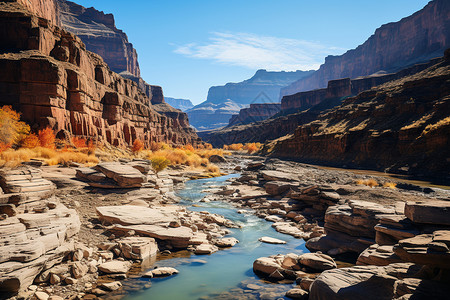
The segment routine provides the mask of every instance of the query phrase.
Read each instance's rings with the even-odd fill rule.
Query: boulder
[[[385,266],[390,264],[395,263],[403,262],[394,252],[392,245],[386,245],[382,246],[375,244],[369,247],[360,254],[357,261],[356,265],[368,265]]]
[[[223,247],[232,247],[238,243],[240,242],[235,238],[231,237],[228,238],[224,238],[220,239],[215,242],[215,245],[222,248]]]
[[[405,216],[409,219],[415,223],[432,224],[441,225],[445,225],[450,226],[450,219],[449,215],[450,207],[450,201],[428,200],[426,201],[415,201],[417,202],[410,201],[406,203],[405,208]]]
[[[212,155],[209,157],[209,161],[212,163],[221,163],[226,162],[226,160],[223,156],[217,155]]]
[[[256,259],[253,264],[253,271],[256,273],[262,273],[262,274],[267,276],[281,269],[281,267],[275,258],[271,257],[263,257]]]
[[[114,180],[121,187],[127,188],[136,187],[141,187],[143,183],[147,182],[147,177],[140,172],[140,171],[133,167],[133,166],[116,162],[105,162],[101,163],[94,167],[97,171],[101,172],[109,178]]]
[[[154,269],[143,274],[143,277],[153,278],[154,277],[163,277],[170,276],[176,274],[180,273],[179,272],[178,270],[172,267],[159,267],[155,269]]]
[[[402,260],[419,264],[432,266],[446,269],[450,269],[450,230],[440,230],[435,232],[432,234],[424,234],[416,236],[412,238],[401,240],[393,249],[395,254]]]
[[[122,274],[127,273],[131,266],[131,263],[126,261],[113,260],[99,265],[98,268],[101,272],[108,274],[115,274],[119,273]]]
[[[129,259],[140,260],[144,260],[149,257],[157,254],[158,250],[158,246],[154,238],[144,237],[127,237],[119,240],[118,241],[119,248],[123,257]]]
[[[308,292],[300,288],[295,288],[293,289],[292,289],[287,292],[286,292],[285,296],[292,299],[308,299]]]
[[[260,242],[272,244],[286,244],[286,241],[285,241],[278,239],[270,237],[263,236],[265,237],[262,237],[258,239]]]
[[[213,253],[219,250],[218,249],[216,246],[208,244],[202,244],[195,247],[194,253],[198,255],[204,255]]]
[[[300,255],[298,258],[298,263],[302,265],[318,271],[323,271],[336,268],[337,266],[334,260],[329,256],[324,254],[316,253],[307,253]]]
[[[372,266],[356,266],[356,267],[328,270],[320,274],[312,284],[310,288],[310,300],[358,299],[382,299],[389,300],[393,299],[394,293],[394,284],[397,278],[388,275],[383,271],[382,267]]]

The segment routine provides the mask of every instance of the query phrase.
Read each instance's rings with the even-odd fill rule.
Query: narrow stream
[[[278,233],[271,227],[271,223],[250,214],[238,214],[236,208],[227,203],[216,201],[205,203],[199,202],[206,194],[202,190],[227,184],[226,180],[237,175],[228,175],[221,177],[188,181],[183,189],[177,193],[182,199],[181,204],[192,210],[201,211],[206,211],[219,214],[241,225],[242,229],[231,229],[232,233],[226,237],[235,237],[241,242],[235,246],[209,255],[189,255],[182,257],[157,261],[155,266],[170,266],[179,269],[179,274],[171,277],[159,279],[151,278],[152,287],[142,292],[129,294],[125,299],[130,300],[137,300],[150,299],[154,300],[173,299],[191,300],[196,299],[226,299],[225,295],[217,296],[221,293],[245,288],[250,283],[255,283],[263,288],[260,289],[276,287],[277,291],[282,291],[274,299],[283,299],[284,292],[292,288],[292,284],[273,284],[262,280],[255,276],[252,269],[253,261],[259,257],[293,252],[299,254],[309,251],[305,248],[303,239],[296,239],[288,235]],[[264,235],[288,241],[286,245],[275,245],[262,243],[257,240]],[[252,297],[244,297],[248,299],[270,298],[258,296],[257,291],[242,291]],[[142,285],[147,284],[149,279],[141,278],[136,280],[142,281]],[[191,206],[196,203],[199,207]]]

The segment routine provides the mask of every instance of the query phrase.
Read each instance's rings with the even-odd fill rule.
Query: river
[[[181,257],[156,261],[155,266],[170,266],[178,269],[179,274],[170,277],[159,279],[152,279],[139,278],[137,283],[144,285],[151,279],[152,287],[141,292],[131,293],[125,299],[130,300],[139,300],[150,299],[154,300],[179,299],[187,300],[200,299],[226,299],[227,297],[219,294],[229,291],[239,291],[249,299],[272,298],[268,293],[266,297],[262,297],[264,290],[276,290],[278,295],[274,299],[283,298],[284,292],[292,288],[292,284],[273,284],[262,280],[255,276],[252,269],[253,261],[260,257],[293,252],[299,254],[309,251],[305,248],[303,240],[279,233],[272,228],[270,223],[251,214],[239,214],[236,208],[229,204],[221,201],[214,201],[207,203],[199,202],[207,193],[201,191],[209,188],[226,185],[228,179],[239,175],[229,175],[215,178],[186,181],[185,187],[176,193],[182,198],[181,204],[192,210],[203,211],[220,214],[243,227],[239,229],[231,229],[232,233],[228,236],[237,238],[240,242],[236,246],[219,251],[210,255],[201,255],[187,254],[186,257]],[[284,245],[275,245],[262,243],[257,240],[263,236],[268,236],[284,240],[288,243]],[[247,288],[248,283],[253,283],[261,287],[252,289]]]

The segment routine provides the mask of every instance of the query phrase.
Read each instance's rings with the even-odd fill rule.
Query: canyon
[[[180,99],[168,97],[164,97],[164,101],[171,106],[184,112],[190,109],[194,106],[190,100],[188,99]]]
[[[86,46],[80,38],[58,26],[59,19],[49,20],[42,17],[49,11],[53,12],[57,5],[52,1],[42,2],[49,7],[42,6],[30,10],[20,2],[1,2],[0,22],[2,27],[1,36],[2,44],[0,58],[0,85],[1,105],[11,105],[22,114],[22,119],[30,124],[35,129],[49,127],[54,130],[59,138],[66,139],[74,135],[117,146],[131,145],[138,138],[147,146],[152,142],[164,142],[176,144],[189,144],[195,145],[202,143],[190,126],[186,115],[164,103],[164,97],[161,87],[147,85],[147,90],[142,90],[139,84],[112,71],[99,55],[86,50]],[[44,14],[34,16],[33,12],[41,13],[43,9]],[[129,69],[137,75],[137,70]],[[111,21],[111,16],[104,19]]]
[[[448,114],[449,110],[450,50],[446,50],[444,57],[435,64],[420,72],[384,84],[344,100],[342,104],[319,115],[316,120],[298,127],[293,134],[272,142],[266,149],[273,147],[273,155],[284,157],[292,157],[300,160],[331,165],[343,165],[416,175],[442,177],[443,181],[448,179],[450,148],[449,132],[450,126]]]
[[[391,73],[412,65],[430,60],[435,57],[442,56],[445,50],[450,47],[450,32],[448,28],[450,3],[445,0],[432,0],[421,10],[399,21],[386,24],[377,29],[373,35],[364,43],[340,56],[329,56],[325,59],[325,63],[315,72],[311,75],[295,82],[281,90],[281,96],[290,95],[300,92],[326,87],[328,81],[341,78],[356,78],[360,76],[368,76],[376,73],[381,74],[386,72]]]
[[[228,126],[243,125],[248,124],[267,119],[278,113],[281,109],[281,105],[277,103],[259,103],[255,104],[250,104],[250,107],[248,108],[241,109],[237,115],[233,115],[230,120]]]
[[[228,83],[223,86],[214,86],[209,89],[206,101],[198,105],[187,111],[192,124],[195,127],[199,130],[209,130],[221,127],[227,126],[232,115],[239,114],[240,109],[245,108],[250,104],[265,103],[275,103],[279,102],[280,89],[288,85],[298,79],[311,75],[313,71],[280,72],[274,72],[263,70],[258,70],[252,78],[238,83]]]

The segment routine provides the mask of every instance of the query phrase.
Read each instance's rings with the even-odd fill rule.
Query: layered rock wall
[[[448,56],[439,63],[417,74],[393,81],[372,90],[361,93],[355,97],[346,99],[341,105],[319,116],[316,121],[298,127],[293,136],[280,141],[275,148],[275,155],[294,157],[301,160],[336,165],[355,166],[382,170],[399,171],[419,175],[437,176],[441,174],[448,178],[450,139],[449,113],[450,109],[449,94],[450,70]]]
[[[113,14],[105,14],[92,8],[86,8],[70,1],[60,0],[55,0],[57,5],[57,12],[55,15],[59,17],[60,22],[63,28],[81,38],[86,46],[87,50],[96,53],[102,57],[106,63],[110,66],[111,70],[118,73],[126,71],[135,76],[140,77],[140,70],[136,51],[128,40],[127,35],[122,31],[116,28]]]
[[[248,108],[241,109],[238,115],[233,115],[230,119],[228,126],[241,125],[249,124],[254,122],[261,121],[267,119],[276,114],[281,110],[281,104],[277,103],[263,103],[259,104],[250,104],[250,107]]]
[[[152,102],[159,103],[163,101],[162,89],[158,87],[152,88],[152,99],[148,98],[135,82],[124,78],[110,70],[101,57],[88,51],[80,38],[62,29],[45,19],[35,16],[19,7],[7,4],[3,5],[0,20],[1,26],[0,37],[4,48],[0,57],[0,86],[1,104],[9,104],[22,113],[22,119],[36,127],[51,126],[61,138],[71,134],[90,138],[120,146],[129,145],[136,139],[141,139],[147,146],[151,142],[165,142],[179,144],[198,143],[199,139],[184,119],[180,121],[159,113],[152,108]]]
[[[319,70],[307,78],[301,79],[287,87],[282,89],[281,96],[290,95],[300,92],[326,87],[327,81],[345,77],[354,78],[361,76],[367,76],[381,71],[390,72],[398,70],[410,65],[436,57],[441,56],[450,45],[450,2],[446,0],[434,0],[418,12],[397,22],[389,23],[380,27],[375,32],[366,42],[355,49],[351,50],[340,56],[328,56]]]

